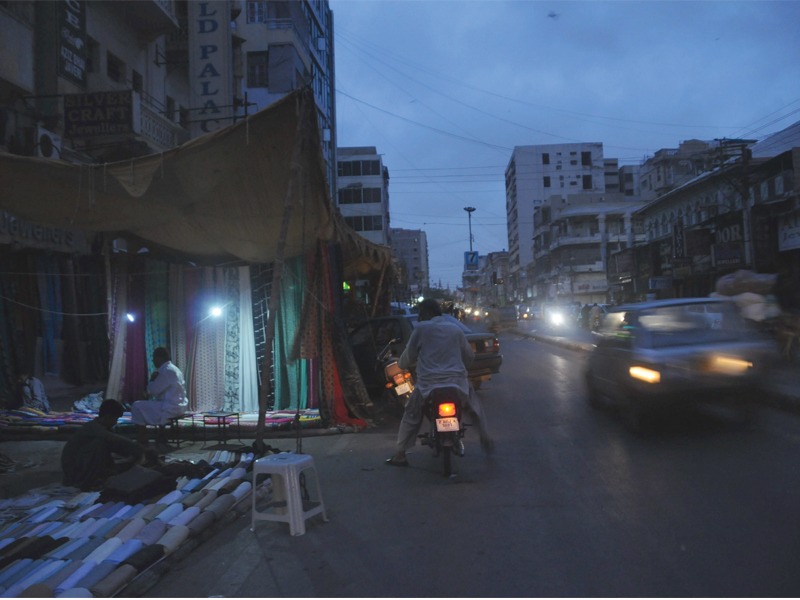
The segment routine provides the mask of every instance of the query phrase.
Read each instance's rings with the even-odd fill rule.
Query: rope
[[[108,312],[94,313],[67,313],[43,309],[16,301],[10,298],[0,295],[0,298],[8,302],[41,312],[65,316],[85,317],[94,316],[105,316],[109,314]]]

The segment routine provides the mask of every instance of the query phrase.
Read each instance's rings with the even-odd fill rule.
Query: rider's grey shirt
[[[467,368],[474,361],[474,353],[459,327],[440,316],[427,321],[418,322],[399,361],[399,366],[404,369],[408,369],[416,362],[416,386],[422,396],[427,397],[433,389],[444,387],[458,387],[465,395],[469,395],[469,386],[467,378]]]

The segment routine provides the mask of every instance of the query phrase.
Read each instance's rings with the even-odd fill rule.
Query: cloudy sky
[[[659,149],[676,147],[683,140],[743,137],[758,139],[800,120],[800,34],[800,2],[664,2],[434,1],[330,0],[335,22],[338,146],[376,146],[390,172],[391,226],[427,231],[432,280],[455,287],[461,284],[463,252],[469,249],[466,206],[478,208],[473,215],[474,245],[482,254],[507,248],[503,173],[515,145],[602,141],[605,157],[618,157],[621,164],[636,164]]]

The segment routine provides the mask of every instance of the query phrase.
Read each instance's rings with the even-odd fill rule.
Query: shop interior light
[[[213,307],[210,312],[210,315],[214,317],[218,317],[222,315],[222,308],[218,307]]]
[[[135,317],[133,314],[129,313],[126,314],[128,320],[131,322],[133,322],[135,321]]]

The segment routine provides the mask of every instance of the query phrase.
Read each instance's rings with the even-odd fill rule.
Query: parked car
[[[588,400],[592,406],[600,406],[604,398],[618,406],[625,420],[632,429],[641,429],[658,409],[667,410],[684,405],[705,402],[721,403],[735,408],[748,418],[752,416],[751,401],[776,353],[771,341],[744,320],[733,303],[709,298],[698,298],[648,302],[615,307],[606,316],[597,338],[596,348],[589,356],[587,374]]]
[[[410,315],[414,314],[409,304],[404,302],[391,302],[390,311],[392,315]]]
[[[350,329],[350,337],[353,353],[366,387],[373,393],[385,386],[385,377],[377,358],[380,351],[393,339],[400,340],[393,343],[391,349],[394,356],[400,356],[405,348],[418,319],[418,315],[399,315],[377,318],[358,324]],[[489,380],[493,374],[499,373],[503,358],[499,351],[499,343],[495,335],[488,333],[470,333],[465,335],[475,354],[475,359],[468,371],[468,377],[475,388],[479,389],[483,381]]]

